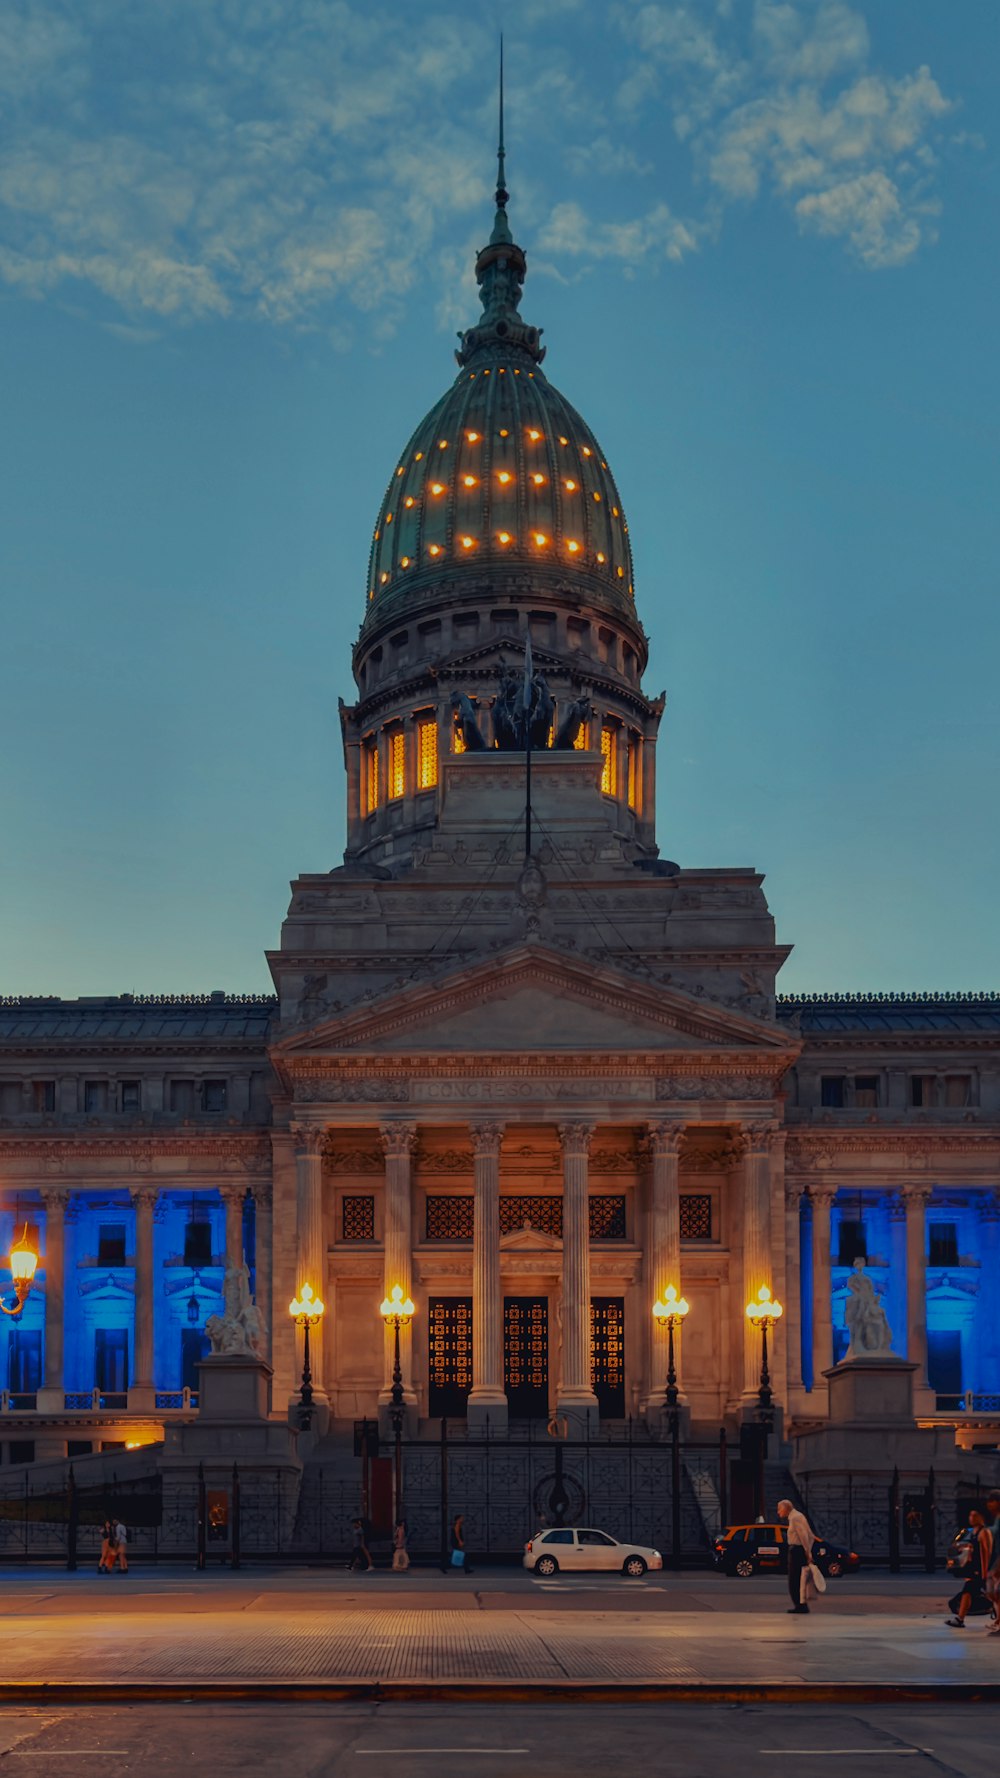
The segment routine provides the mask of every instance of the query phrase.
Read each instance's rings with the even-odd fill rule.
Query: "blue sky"
[[[343,853],[343,783],[337,712],[363,607],[371,525],[396,452],[453,376],[454,330],[476,318],[472,257],[489,230],[498,16],[507,30],[510,219],[530,262],[522,313],[546,329],[547,373],[597,430],[630,514],[639,608],[652,642],[647,690],[667,689],[658,807],[661,850],[686,866],[756,865],[792,956],[780,980],[787,989],[998,987],[997,651],[998,163],[994,115],[1000,11],[990,0],[828,0],[395,5],[239,0],[0,0],[0,449],[2,605],[0,991],[74,994],[262,988],[294,872],[332,868]]]

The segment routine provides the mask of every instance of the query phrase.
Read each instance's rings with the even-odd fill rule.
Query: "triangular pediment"
[[[790,1049],[786,1034],[760,1020],[621,970],[526,942],[487,959],[444,972],[432,980],[386,994],[286,1039],[276,1047],[276,1057],[322,1052],[407,1053],[575,1053],[601,1051],[719,1051],[761,1049],[770,1061]]]
[[[500,1247],[503,1252],[561,1252],[563,1243],[559,1238],[548,1234],[526,1221],[523,1227],[500,1236]]]

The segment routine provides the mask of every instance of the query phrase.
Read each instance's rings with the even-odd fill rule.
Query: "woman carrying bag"
[[[464,1522],[463,1515],[457,1514],[452,1522],[450,1539],[451,1545],[450,1568],[460,1570],[467,1574],[474,1573],[469,1565],[464,1540]]]

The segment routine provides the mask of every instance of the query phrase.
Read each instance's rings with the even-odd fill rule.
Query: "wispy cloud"
[[[465,253],[487,223],[493,100],[483,76],[496,51],[493,30],[454,0],[418,14],[398,0],[377,7],[342,0],[159,0],[156,8],[109,0],[0,0],[0,280],[24,296],[78,301],[82,289],[95,292],[133,333],[219,316],[255,315],[281,327],[321,326],[342,341],[359,325],[373,339],[392,329],[414,287],[433,279],[447,325],[468,323],[476,309]],[[679,262],[714,238],[728,206],[768,200],[781,204],[802,234],[837,238],[866,267],[900,265],[934,236],[937,160],[953,107],[926,66],[889,73],[874,66],[863,12],[838,0],[758,0],[752,8],[720,0],[621,0],[610,14],[565,0],[554,21],[551,0],[521,0],[521,65],[510,96],[518,213],[531,241],[566,270],[605,261],[634,276],[645,266]],[[568,182],[556,203],[532,181],[540,148]]]

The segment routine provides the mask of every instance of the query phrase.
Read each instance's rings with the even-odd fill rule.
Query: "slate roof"
[[[802,1033],[930,1033],[976,1036],[985,1035],[1000,1038],[1000,994],[983,992],[941,993],[782,995],[776,1001],[777,1020],[796,1021]]]
[[[132,994],[64,1000],[56,997],[0,996],[0,1047],[18,1048],[39,1043],[85,1044],[89,1042],[182,1043],[212,1042],[265,1045],[278,1002],[275,996],[214,994],[150,996]]]

